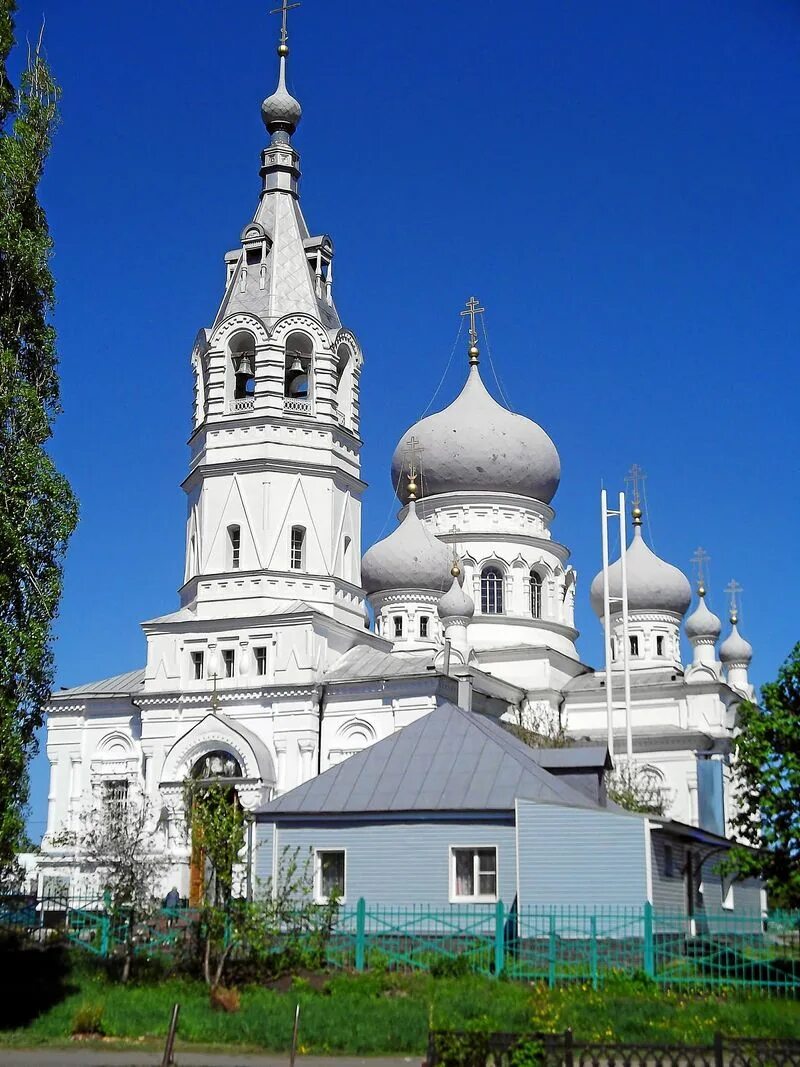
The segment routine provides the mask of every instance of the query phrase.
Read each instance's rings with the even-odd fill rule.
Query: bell
[[[303,369],[299,356],[296,355],[290,367],[290,373],[301,373]]]
[[[253,368],[253,353],[245,353],[240,357],[236,373],[239,375],[245,375],[249,377],[252,377],[254,373]]]

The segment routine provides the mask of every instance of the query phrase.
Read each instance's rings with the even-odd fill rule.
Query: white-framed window
[[[497,846],[451,846],[450,851],[450,901],[493,902],[497,900]]]
[[[665,639],[664,635],[656,635],[656,655],[660,657],[665,655],[664,647]]]
[[[222,656],[224,671],[224,675],[227,679],[233,677],[235,672],[235,650],[231,648],[222,649]]]
[[[315,897],[317,901],[323,903],[327,902],[335,895],[338,900],[344,900],[346,891],[346,853],[344,849],[315,849]]]
[[[734,897],[734,882],[733,878],[727,878],[723,877],[721,880],[721,907],[725,910],[734,910],[735,906]]]
[[[504,610],[503,599],[503,586],[504,580],[502,571],[496,566],[487,566],[481,572],[481,610],[483,614],[503,614]]]
[[[228,549],[230,569],[239,569],[240,565],[241,531],[239,525],[232,525],[228,527],[229,549]]]
[[[304,527],[300,526],[293,526],[291,530],[290,549],[290,568],[294,570],[304,570],[305,545],[306,531]]]
[[[420,638],[427,638],[429,635],[429,616],[421,616],[419,620],[419,634]]]
[[[399,638],[403,636],[403,617],[398,615],[393,617],[393,621],[394,637]]]
[[[532,617],[538,619],[542,617],[542,593],[543,583],[542,578],[536,571],[532,569],[529,576],[530,588],[530,608]]]
[[[256,668],[256,675],[263,676],[267,674],[267,647],[262,646],[254,648],[254,653]]]
[[[629,637],[630,655],[635,657],[639,657],[639,639],[637,635],[633,635]]]
[[[190,655],[192,674],[193,680],[201,680],[204,676],[204,651],[191,651]]]

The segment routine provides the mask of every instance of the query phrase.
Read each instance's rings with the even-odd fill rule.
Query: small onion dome
[[[688,639],[693,640],[703,638],[712,639],[715,643],[720,636],[722,627],[721,620],[713,613],[708,608],[705,601],[705,591],[702,585],[698,591],[698,605],[694,612],[688,616],[685,622],[685,632]]]
[[[439,617],[444,621],[451,618],[470,618],[474,615],[475,607],[473,600],[463,589],[459,582],[458,576],[454,576],[450,587],[439,600],[437,610]]]
[[[392,478],[396,491],[400,484],[408,454],[418,447],[421,458],[422,489],[425,495],[462,491],[485,491],[517,494],[548,503],[556,492],[560,478],[560,460],[553,442],[544,430],[531,420],[507,410],[495,401],[485,387],[476,364],[471,366],[467,381],[459,396],[447,408],[423,419],[408,430],[395,450],[392,463]]]
[[[731,615],[731,621],[732,627],[731,632],[719,648],[720,660],[726,665],[737,664],[749,665],[752,659],[753,650],[751,645],[738,632],[736,615]]]
[[[636,524],[632,541],[626,551],[626,561],[629,611],[667,611],[683,616],[691,603],[691,587],[687,578],[679,569],[659,558],[646,544],[641,533],[641,527]],[[612,614],[620,612],[622,587],[621,561],[618,560],[609,567],[609,588]],[[603,618],[603,574],[601,569],[590,585],[590,599],[592,608],[599,617]]]
[[[285,56],[281,54],[278,86],[275,92],[264,100],[261,107],[262,118],[267,129],[270,134],[283,131],[291,135],[295,130],[300,120],[302,112],[301,105],[286,89],[285,78]]]
[[[416,514],[415,501],[410,500],[405,518],[398,528],[387,537],[373,545],[365,554],[362,560],[362,585],[370,593],[395,589],[421,589],[439,592],[444,588],[448,580],[451,563],[450,551],[445,544],[432,535]]]

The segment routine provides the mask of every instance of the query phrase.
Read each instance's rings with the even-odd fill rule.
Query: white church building
[[[355,332],[340,321],[335,301],[333,241],[308,227],[300,204],[300,159],[293,142],[302,108],[286,89],[286,35],[279,46],[279,86],[261,105],[269,142],[261,155],[261,189],[254,215],[224,259],[225,290],[212,325],[199,331],[193,347],[194,412],[188,473],[182,485],[187,501],[185,569],[176,611],[143,622],[147,662],[136,671],[56,692],[48,709],[46,747],[50,768],[47,828],[39,861],[41,877],[80,879],[80,855],[56,843],[100,794],[146,796],[174,868],[167,880],[189,894],[191,850],[183,832],[183,781],[195,772],[231,777],[244,808],[252,811],[447,703],[507,721],[561,721],[575,741],[607,742],[606,673],[581,661],[575,615],[576,572],[555,523],[554,501],[561,475],[557,446],[536,422],[497,403],[483,383],[471,301],[472,326],[463,388],[452,403],[406,430],[395,451],[391,473],[400,504],[397,528],[362,555],[359,408],[363,355]],[[690,615],[692,592],[686,576],[647,547],[638,509],[626,554],[632,739],[635,760],[659,776],[669,817],[724,835],[730,803],[729,760],[739,701],[753,696],[747,672],[753,650],[733,626],[720,645],[722,625],[699,594]],[[625,749],[619,561],[609,571],[616,754]],[[591,583],[591,606],[603,616],[603,574]],[[691,663],[681,662],[681,629],[692,647]]]

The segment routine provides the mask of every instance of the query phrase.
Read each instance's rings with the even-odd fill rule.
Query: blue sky
[[[307,1],[293,14],[290,85],[305,109],[295,142],[302,155],[304,211],[313,232],[330,232],[336,243],[336,299],[343,319],[360,337],[367,361],[361,384],[366,545],[380,535],[393,511],[388,469],[395,442],[426,407],[450,354],[464,300],[474,291],[485,306],[494,362],[513,407],[543,424],[559,448],[563,471],[553,535],[571,547],[579,578],[578,615],[583,659],[600,662],[600,629],[588,606],[588,586],[599,565],[598,489],[602,480],[615,491],[633,461],[646,469],[649,521],[655,551],[685,570],[698,543],[711,553],[711,607],[724,611],[723,585],[734,575],[745,588],[741,629],[754,646],[753,680],[769,680],[798,637],[797,370],[800,237],[800,6],[787,0],[605,0],[492,4],[482,0],[410,0],[403,4]],[[20,0],[19,37],[34,36],[44,7],[48,56],[64,89],[63,119],[41,191],[54,235],[64,413],[58,423],[53,450],[81,500],[81,523],[70,547],[57,645],[58,685],[71,685],[138,667],[145,656],[139,621],[174,609],[181,579],[191,386],[188,354],[198,327],[210,324],[223,291],[223,260],[257,203],[261,98],[275,86],[275,26],[266,2],[144,1],[134,7],[100,0]],[[34,764],[31,832],[41,834],[46,806],[46,760]],[[450,401],[465,374],[465,357],[455,360],[438,399]]]

